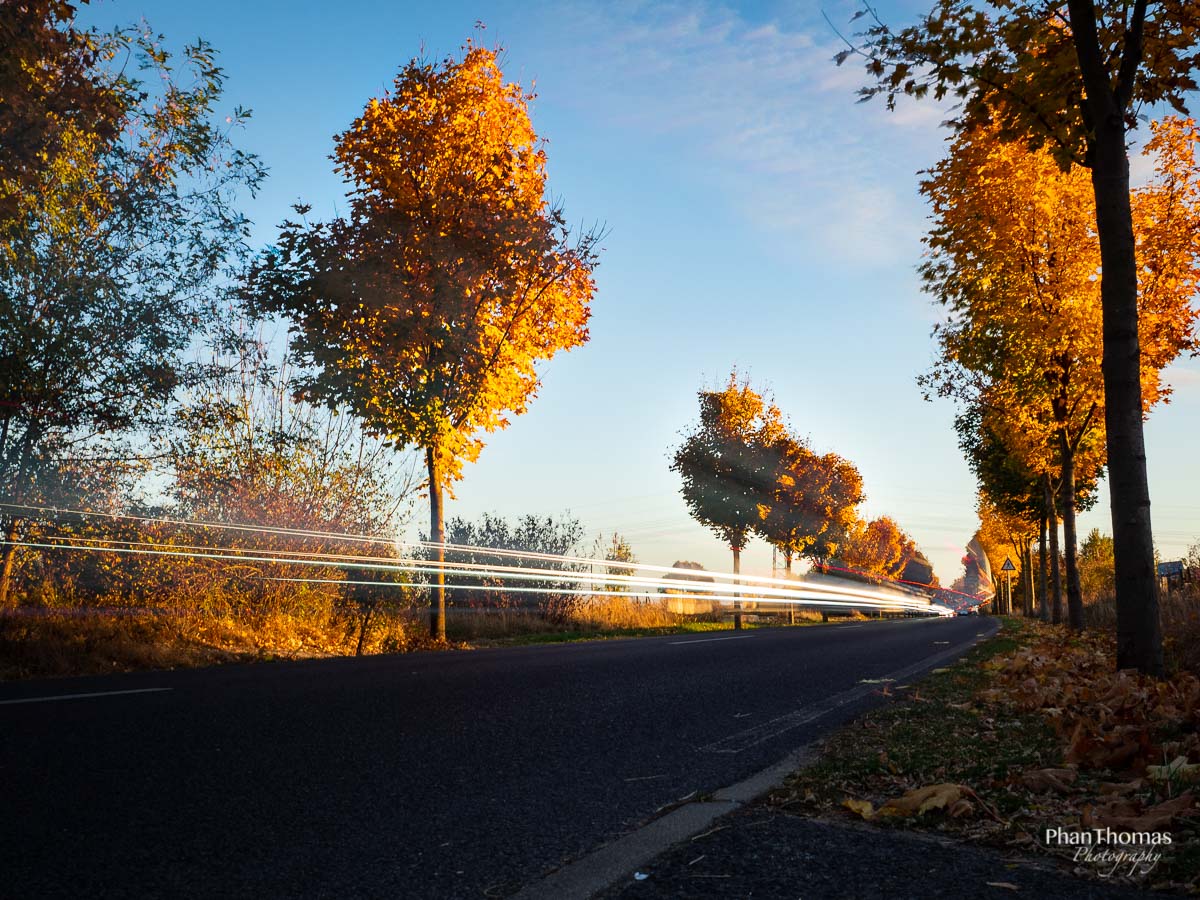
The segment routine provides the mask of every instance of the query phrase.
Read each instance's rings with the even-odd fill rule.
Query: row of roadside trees
[[[981,218],[1039,206],[1039,225],[992,258],[997,242],[981,227],[982,246],[976,251],[956,233],[971,226],[969,218],[941,209],[930,249],[951,265],[926,269],[927,277],[956,315],[967,313],[982,326],[967,332],[981,340],[992,360],[975,365],[971,346],[949,347],[965,373],[984,378],[971,397],[985,398],[998,365],[1015,386],[1050,396],[1053,408],[1032,414],[1036,424],[1027,443],[995,417],[986,398],[970,417],[982,424],[967,446],[1010,448],[1029,490],[991,494],[999,504],[1028,508],[1021,493],[1040,510],[1032,516],[1054,518],[1051,502],[1062,499],[1068,556],[1074,555],[1073,518],[1079,484],[1093,475],[1078,460],[1102,452],[1109,479],[1113,525],[1119,667],[1160,675],[1164,669],[1143,423],[1148,401],[1159,395],[1157,369],[1187,344],[1191,318],[1160,306],[1193,280],[1195,228],[1184,225],[1194,207],[1186,137],[1192,126],[1186,120],[1161,124],[1154,135],[1160,167],[1160,189],[1145,197],[1141,214],[1130,190],[1129,140],[1146,110],[1168,107],[1185,117],[1200,56],[1200,5],[1188,0],[1069,0],[1062,5],[1029,0],[934,0],[928,13],[909,27],[894,28],[866,1],[854,17],[867,25],[836,58],[863,60],[867,82],[861,97],[883,96],[891,109],[902,98],[955,101],[948,122],[955,135],[955,152],[940,174],[959,166],[957,155],[1031,174],[1052,161],[1064,178],[1061,197],[1005,192],[1005,182],[961,166],[959,186]],[[1007,323],[1050,351],[1030,354],[1022,339],[999,338],[993,331],[1003,319],[974,313],[1006,294]],[[1102,403],[1073,391],[1079,348],[1086,345],[1092,367],[1084,379],[1103,387]],[[1079,295],[1052,289],[1084,279],[1091,289]],[[1036,331],[1056,310],[1061,313],[1043,341]],[[1059,489],[1042,478],[1047,468],[1058,472]],[[938,203],[939,171],[926,191]],[[1069,613],[1079,625],[1079,604],[1068,598]],[[1007,404],[1012,423],[1021,405]],[[1063,213],[1062,232],[1050,208]],[[1075,189],[1090,187],[1090,203]],[[954,276],[961,262],[966,283]],[[1028,314],[1028,328],[1014,322]]]
[[[863,574],[884,578],[900,578],[911,561],[922,559],[915,543],[889,516],[863,522],[856,511],[865,498],[861,476],[854,464],[834,452],[820,454],[788,427],[779,408],[758,392],[734,370],[724,387],[699,391],[699,419],[675,451],[671,467],[682,478],[682,496],[692,516],[732,548],[734,573],[740,572],[740,555],[750,538],[757,535],[781,552],[789,576],[795,558],[806,558],[821,566],[834,561]]]
[[[964,132],[921,184],[933,207],[933,226],[926,240],[929,252],[921,271],[927,290],[945,306],[949,317],[934,330],[939,353],[933,370],[921,379],[928,392],[954,398],[961,407],[955,422],[960,445],[978,480],[981,527],[1013,547],[1029,597],[1034,595],[1031,543],[1038,543],[1040,615],[1082,629],[1084,616],[1076,514],[1092,505],[1107,459],[1099,246],[1094,233],[1095,205],[1090,179],[1082,166],[1061,167],[1049,152],[1003,141],[995,124]],[[1153,123],[1144,151],[1154,175],[1131,192],[1141,283],[1138,302],[1142,338],[1139,359],[1143,409],[1147,411],[1170,396],[1161,371],[1179,355],[1196,349],[1194,296],[1200,280],[1200,176],[1195,165],[1196,126],[1192,121],[1171,117]]]

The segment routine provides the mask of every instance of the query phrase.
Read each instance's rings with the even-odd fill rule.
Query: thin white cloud
[[[753,23],[729,8],[697,0],[662,4],[577,5],[570,17],[572,31],[589,35],[589,52],[580,55],[574,42],[554,42],[571,51],[578,84],[571,86],[581,104],[623,128],[686,148],[684,162],[701,170],[749,222],[786,243],[805,239],[838,259],[892,264],[913,259],[914,237],[922,228],[921,205],[916,196],[916,168],[933,163],[938,151],[936,131],[946,112],[930,102],[905,104],[892,114],[879,102],[857,105],[853,89],[862,82],[862,70],[850,63],[839,69],[831,60],[840,43],[832,31],[800,31],[777,22]]]

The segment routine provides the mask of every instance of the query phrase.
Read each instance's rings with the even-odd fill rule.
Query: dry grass
[[[1167,658],[1168,668],[1172,671],[1190,671],[1200,675],[1200,585],[1193,584],[1160,595],[1160,612],[1164,637],[1164,650]],[[1086,628],[1116,633],[1116,605],[1114,595],[1105,595],[1087,601],[1083,609]]]
[[[157,610],[103,610],[83,608],[22,608],[0,615],[0,680],[97,674],[144,669],[171,669],[249,660],[288,659],[354,654],[358,646],[358,622],[346,618],[304,617],[287,613],[273,613],[252,617],[215,616],[194,612],[174,613]],[[390,613],[376,616],[363,642],[364,653],[396,652],[430,645],[412,615]]]
[[[447,636],[451,639],[471,642],[516,639],[540,635],[554,635],[585,636],[589,633],[601,634],[624,631],[635,632],[674,628],[698,618],[669,612],[661,601],[636,601],[616,595],[604,595],[573,606],[567,615],[549,616],[536,608],[450,608],[447,615]]]
[[[230,602],[195,604],[192,608],[113,606],[101,607],[78,604],[26,605],[0,614],[0,680],[96,674],[143,669],[171,669],[239,661],[355,655],[362,625],[361,612],[351,605],[320,601],[310,595],[289,603],[281,596],[261,610]],[[542,642],[728,628],[732,624],[728,609],[697,617],[671,613],[662,601],[639,601],[609,594],[572,607],[569,614],[551,616],[537,607],[450,607],[447,612],[447,644],[433,643],[428,636],[428,609],[416,591],[405,604],[382,606],[373,612],[361,647],[364,655],[501,643]],[[799,610],[796,622],[820,622],[820,613]],[[782,621],[773,610],[768,621],[772,624]]]

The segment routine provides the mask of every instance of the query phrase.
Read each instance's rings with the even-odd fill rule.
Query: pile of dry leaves
[[[1200,779],[1200,679],[1185,671],[1163,681],[1115,669],[1115,648],[1110,636],[1089,634],[1068,639],[1058,630],[1040,629],[1038,639],[1014,653],[984,663],[996,672],[992,686],[978,694],[977,701],[992,706],[1010,705],[1045,716],[1063,743],[1063,767],[1022,773],[1023,786],[1035,792],[1079,793],[1082,804],[1079,823],[1082,828],[1104,827],[1128,831],[1155,831],[1167,829],[1182,817],[1194,815],[1196,805],[1190,787]]]

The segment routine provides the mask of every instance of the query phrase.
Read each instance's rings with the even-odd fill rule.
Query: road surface
[[[701,795],[748,777],[879,700],[876,680],[897,673],[901,682],[992,629],[987,619],[915,619],[356,659],[332,659],[0,685],[0,896],[504,897],[650,819],[662,807],[698,791]]]

